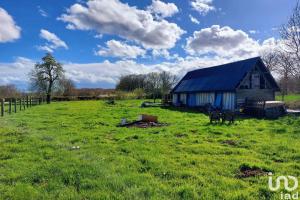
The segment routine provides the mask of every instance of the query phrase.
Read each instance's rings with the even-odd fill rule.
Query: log
[[[153,122],[157,123],[158,121],[158,117],[156,116],[149,115],[143,114],[139,116],[139,120],[143,122]]]

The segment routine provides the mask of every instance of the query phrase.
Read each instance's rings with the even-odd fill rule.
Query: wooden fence
[[[10,114],[19,112],[27,109],[33,106],[40,105],[44,103],[45,103],[45,98],[39,97],[32,97],[28,96],[24,98],[10,98],[0,99],[0,108],[1,108],[0,112],[0,116],[2,116],[2,117],[7,114]]]

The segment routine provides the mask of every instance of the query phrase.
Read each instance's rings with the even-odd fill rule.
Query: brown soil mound
[[[164,123],[148,122],[137,121],[135,122],[130,123],[120,126],[122,127],[126,127],[130,128],[134,127],[141,128],[145,128],[160,127],[169,125],[165,123]]]
[[[233,146],[237,146],[238,144],[236,141],[232,140],[225,140],[220,143],[225,144]]]
[[[264,176],[268,174],[269,173],[265,170],[255,166],[251,167],[246,165],[242,165],[240,168],[240,171],[238,175],[239,178],[244,178],[260,176]]]

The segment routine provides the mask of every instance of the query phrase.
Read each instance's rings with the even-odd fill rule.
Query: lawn
[[[117,101],[115,105],[107,105],[101,101],[61,102],[37,106],[21,112],[0,118],[0,198],[5,199],[144,199],[230,199],[279,199],[280,192],[271,192],[268,188],[268,176],[260,176],[244,178],[240,177],[240,166],[255,166],[268,171],[272,171],[276,176],[285,175],[300,176],[300,118],[286,117],[274,121],[254,119],[247,119],[239,120],[233,125],[210,125],[206,115],[189,111],[157,108],[140,108],[141,101],[130,101]],[[134,121],[140,113],[157,114],[161,122],[168,123],[169,126],[144,129],[115,127],[123,117]]]
[[[300,94],[288,94],[290,95],[286,95],[284,98],[285,103],[286,102],[299,101],[300,101]],[[277,100],[281,101],[282,100],[282,96],[281,95],[277,95],[276,97],[276,101]]]

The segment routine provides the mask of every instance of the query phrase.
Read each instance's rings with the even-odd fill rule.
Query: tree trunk
[[[50,104],[51,102],[51,95],[53,82],[51,80],[48,87],[47,96],[47,104]]]
[[[284,72],[283,88],[282,95],[282,101],[284,101],[284,96],[287,95],[288,91],[288,76],[287,72]]]
[[[47,104],[50,104],[51,102],[51,95],[49,94],[47,94],[47,99],[46,97]]]

